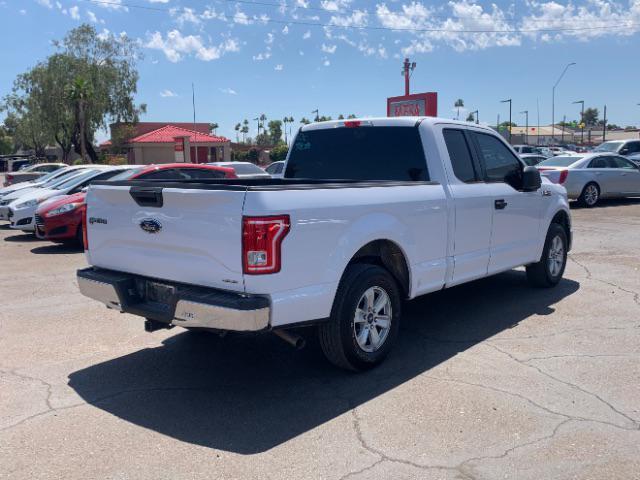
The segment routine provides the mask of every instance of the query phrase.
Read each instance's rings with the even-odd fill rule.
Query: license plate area
[[[146,280],[145,282],[143,297],[146,302],[151,302],[165,304],[173,304],[176,292],[176,287],[158,282]]]

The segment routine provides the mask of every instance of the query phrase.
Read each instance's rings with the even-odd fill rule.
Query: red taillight
[[[280,216],[254,217],[243,217],[242,243],[243,267],[243,273],[253,275],[278,273],[281,268],[281,245],[290,228],[290,219],[288,215]]]
[[[343,125],[347,128],[357,128],[361,126],[361,121],[345,121]]]
[[[569,170],[562,170],[560,173],[558,184],[564,184],[568,176],[569,172]]]
[[[82,234],[84,250],[87,251],[89,247],[88,241],[87,226],[87,211],[86,204],[83,208],[82,217]]]
[[[8,181],[12,181],[14,178],[14,176],[9,174],[7,174],[5,180]]]

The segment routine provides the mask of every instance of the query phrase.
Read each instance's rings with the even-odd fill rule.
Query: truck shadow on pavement
[[[429,295],[406,304],[399,338],[394,350],[385,363],[375,370],[362,374],[355,374],[335,369],[325,361],[311,328],[305,330],[310,343],[304,350],[296,351],[273,335],[219,337],[212,335],[183,332],[166,339],[161,347],[145,349],[76,371],[69,376],[69,385],[87,402],[128,422],[189,443],[242,454],[254,454],[267,451],[399,386],[471,347],[528,319],[533,315],[551,315],[554,311],[553,305],[580,289],[577,281],[563,280],[555,289],[535,289],[528,286],[523,271],[512,271],[497,276]]]

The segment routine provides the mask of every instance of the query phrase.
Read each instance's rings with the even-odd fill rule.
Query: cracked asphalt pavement
[[[575,241],[563,282],[553,290],[530,289],[521,269],[424,297],[406,304],[399,343],[385,365],[361,376],[336,370],[324,361],[317,343],[311,339],[306,349],[297,352],[275,336],[202,336],[176,329],[146,334],[140,318],[113,312],[78,294],[74,271],[86,264],[81,252],[0,227],[0,478],[5,479],[407,479],[639,479],[640,469],[640,200],[610,201],[595,209],[573,209]]]

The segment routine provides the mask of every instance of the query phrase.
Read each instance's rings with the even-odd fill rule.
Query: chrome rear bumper
[[[103,303],[109,308],[137,315],[174,326],[203,328],[215,330],[251,332],[269,328],[270,304],[268,297],[253,295],[246,295],[209,288],[205,288],[154,280],[135,275],[112,271],[89,268],[77,271],[77,278],[80,291],[83,295]],[[159,286],[162,298],[149,298],[149,284],[152,288]]]

